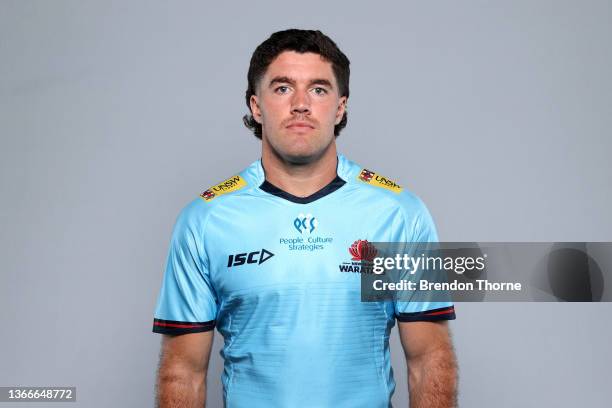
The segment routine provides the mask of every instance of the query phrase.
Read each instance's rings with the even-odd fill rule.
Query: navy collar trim
[[[299,197],[291,194],[275,186],[266,180],[261,184],[259,188],[264,191],[271,194],[295,203],[302,204],[307,204],[312,202],[332,193],[342,187],[347,182],[337,175],[328,185],[327,185],[318,191],[307,197]]]

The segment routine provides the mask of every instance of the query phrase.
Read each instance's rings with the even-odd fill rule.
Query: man
[[[455,407],[456,389],[456,366],[446,321],[455,317],[451,303],[429,302],[360,302],[360,268],[341,268],[352,260],[365,259],[371,241],[425,242],[438,240],[433,222],[421,200],[393,182],[359,166],[337,153],[335,139],[347,122],[346,106],[349,93],[349,61],[330,38],[318,31],[290,30],[275,33],[257,48],[252,57],[248,75],[247,104],[252,113],[243,120],[262,141],[262,158],[232,178],[208,189],[181,212],[173,233],[165,275],[155,314],[153,331],[164,334],[158,382],[158,400],[162,407],[201,407],[205,404],[206,374],[215,326],[224,338],[224,399],[226,407],[388,407],[395,386],[390,365],[389,336],[396,318],[408,366],[411,407]]]

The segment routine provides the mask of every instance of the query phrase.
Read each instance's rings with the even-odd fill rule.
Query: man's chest
[[[237,212],[211,220],[206,228],[205,247],[213,285],[218,295],[223,298],[238,293],[273,287],[291,287],[308,284],[338,286],[345,286],[358,290],[361,274],[369,272],[362,267],[374,253],[368,243],[379,241],[391,241],[399,238],[403,223],[395,212],[379,213],[371,211],[364,213],[362,208],[338,205],[333,207],[301,206],[259,208],[255,211]]]

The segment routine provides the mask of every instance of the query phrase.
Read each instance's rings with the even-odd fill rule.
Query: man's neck
[[[320,190],[337,177],[337,150],[334,142],[321,157],[312,163],[298,165],[289,163],[267,149],[264,149],[262,153],[262,163],[265,170],[265,176],[267,181],[277,187],[286,192],[298,197],[307,197]]]

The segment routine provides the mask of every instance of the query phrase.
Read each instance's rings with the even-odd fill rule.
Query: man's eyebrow
[[[294,80],[288,77],[284,76],[279,76],[272,78],[269,84],[269,86],[271,86],[277,83],[285,83],[294,84],[295,82]]]
[[[310,81],[309,85],[321,85],[326,86],[330,88],[333,88],[333,86],[331,82],[329,80],[321,78],[322,79],[314,79]]]
[[[281,83],[295,84],[296,81],[294,79],[284,76],[278,76],[271,79],[269,86],[273,86],[274,84]],[[330,88],[334,88],[332,84],[329,80],[322,78],[317,78],[309,81],[309,86],[316,85],[321,85],[326,86]]]

